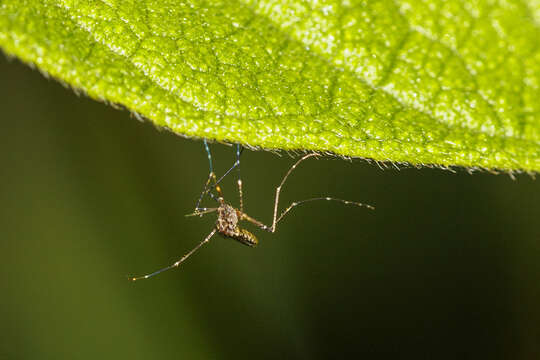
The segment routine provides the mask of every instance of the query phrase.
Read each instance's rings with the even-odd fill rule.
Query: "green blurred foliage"
[[[17,62],[0,59],[0,94],[3,116],[0,131],[0,257],[0,358],[12,359],[225,358],[334,358],[347,354],[414,356],[425,358],[499,358],[530,359],[540,356],[540,184],[529,176],[519,176],[515,182],[507,176],[423,169],[383,170],[359,160],[351,162],[329,158],[305,162],[283,190],[284,202],[324,194],[374,204],[376,212],[323,202],[295,209],[280,225],[276,234],[259,233],[260,247],[252,249],[218,236],[182,267],[146,281],[129,283],[125,275],[152,271],[177,259],[210,232],[214,218],[184,218],[192,209],[207,177],[207,161],[201,142],[182,138],[133,119],[129,114],[78,96]],[[244,152],[242,166],[247,212],[266,222],[270,222],[274,189],[293,159],[266,152]],[[213,144],[217,171],[222,173],[234,160],[233,149]],[[233,176],[223,185],[230,202],[237,203]]]

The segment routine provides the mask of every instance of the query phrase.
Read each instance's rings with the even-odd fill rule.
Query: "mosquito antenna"
[[[135,277],[128,277],[128,280],[133,281],[137,281],[143,279],[147,279],[168,270],[178,266],[194,253],[203,245],[208,242],[215,233],[216,233],[217,229],[213,229],[211,233],[202,241],[190,251],[184,255],[184,256],[174,263],[166,267],[149,274],[141,276]]]

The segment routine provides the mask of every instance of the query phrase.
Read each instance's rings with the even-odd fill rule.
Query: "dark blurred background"
[[[216,217],[187,218],[208,176],[207,162],[201,141],[186,139],[135,120],[128,113],[79,96],[19,62],[8,60],[0,53],[0,93],[2,116],[0,127],[0,359],[77,359],[222,358],[226,359],[333,358],[347,354],[368,354],[374,357],[533,359],[540,355],[540,182],[522,174],[514,181],[509,176],[424,169],[382,170],[359,159],[351,162],[333,158],[305,161],[283,189],[283,203],[319,195],[330,195],[374,204],[376,211],[323,202],[297,208],[281,222],[275,235],[247,227],[259,236],[260,246],[254,249],[217,236],[181,267],[145,281],[129,283],[125,275],[151,272],[176,260],[210,232]],[[247,213],[271,223],[274,189],[294,159],[285,154],[245,151],[241,162]],[[233,148],[215,143],[212,148],[218,174],[226,170],[234,161]],[[234,177],[229,177],[223,187],[228,201],[238,204]]]

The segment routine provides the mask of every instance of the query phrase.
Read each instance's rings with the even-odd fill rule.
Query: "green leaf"
[[[364,1],[354,0],[332,1],[268,0],[264,1],[98,0],[0,0],[0,45],[6,53],[14,55],[96,99],[118,104],[180,134],[224,140],[268,148],[317,150],[386,161],[534,171],[540,171],[540,4],[537,0],[507,1]]]

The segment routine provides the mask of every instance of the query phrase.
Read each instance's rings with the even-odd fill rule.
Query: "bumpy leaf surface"
[[[0,0],[0,45],[6,53],[15,55],[94,98],[118,104],[180,134],[236,142],[268,148],[328,151],[343,155],[401,162],[540,171],[540,0],[507,1],[319,0],[92,0]]]

